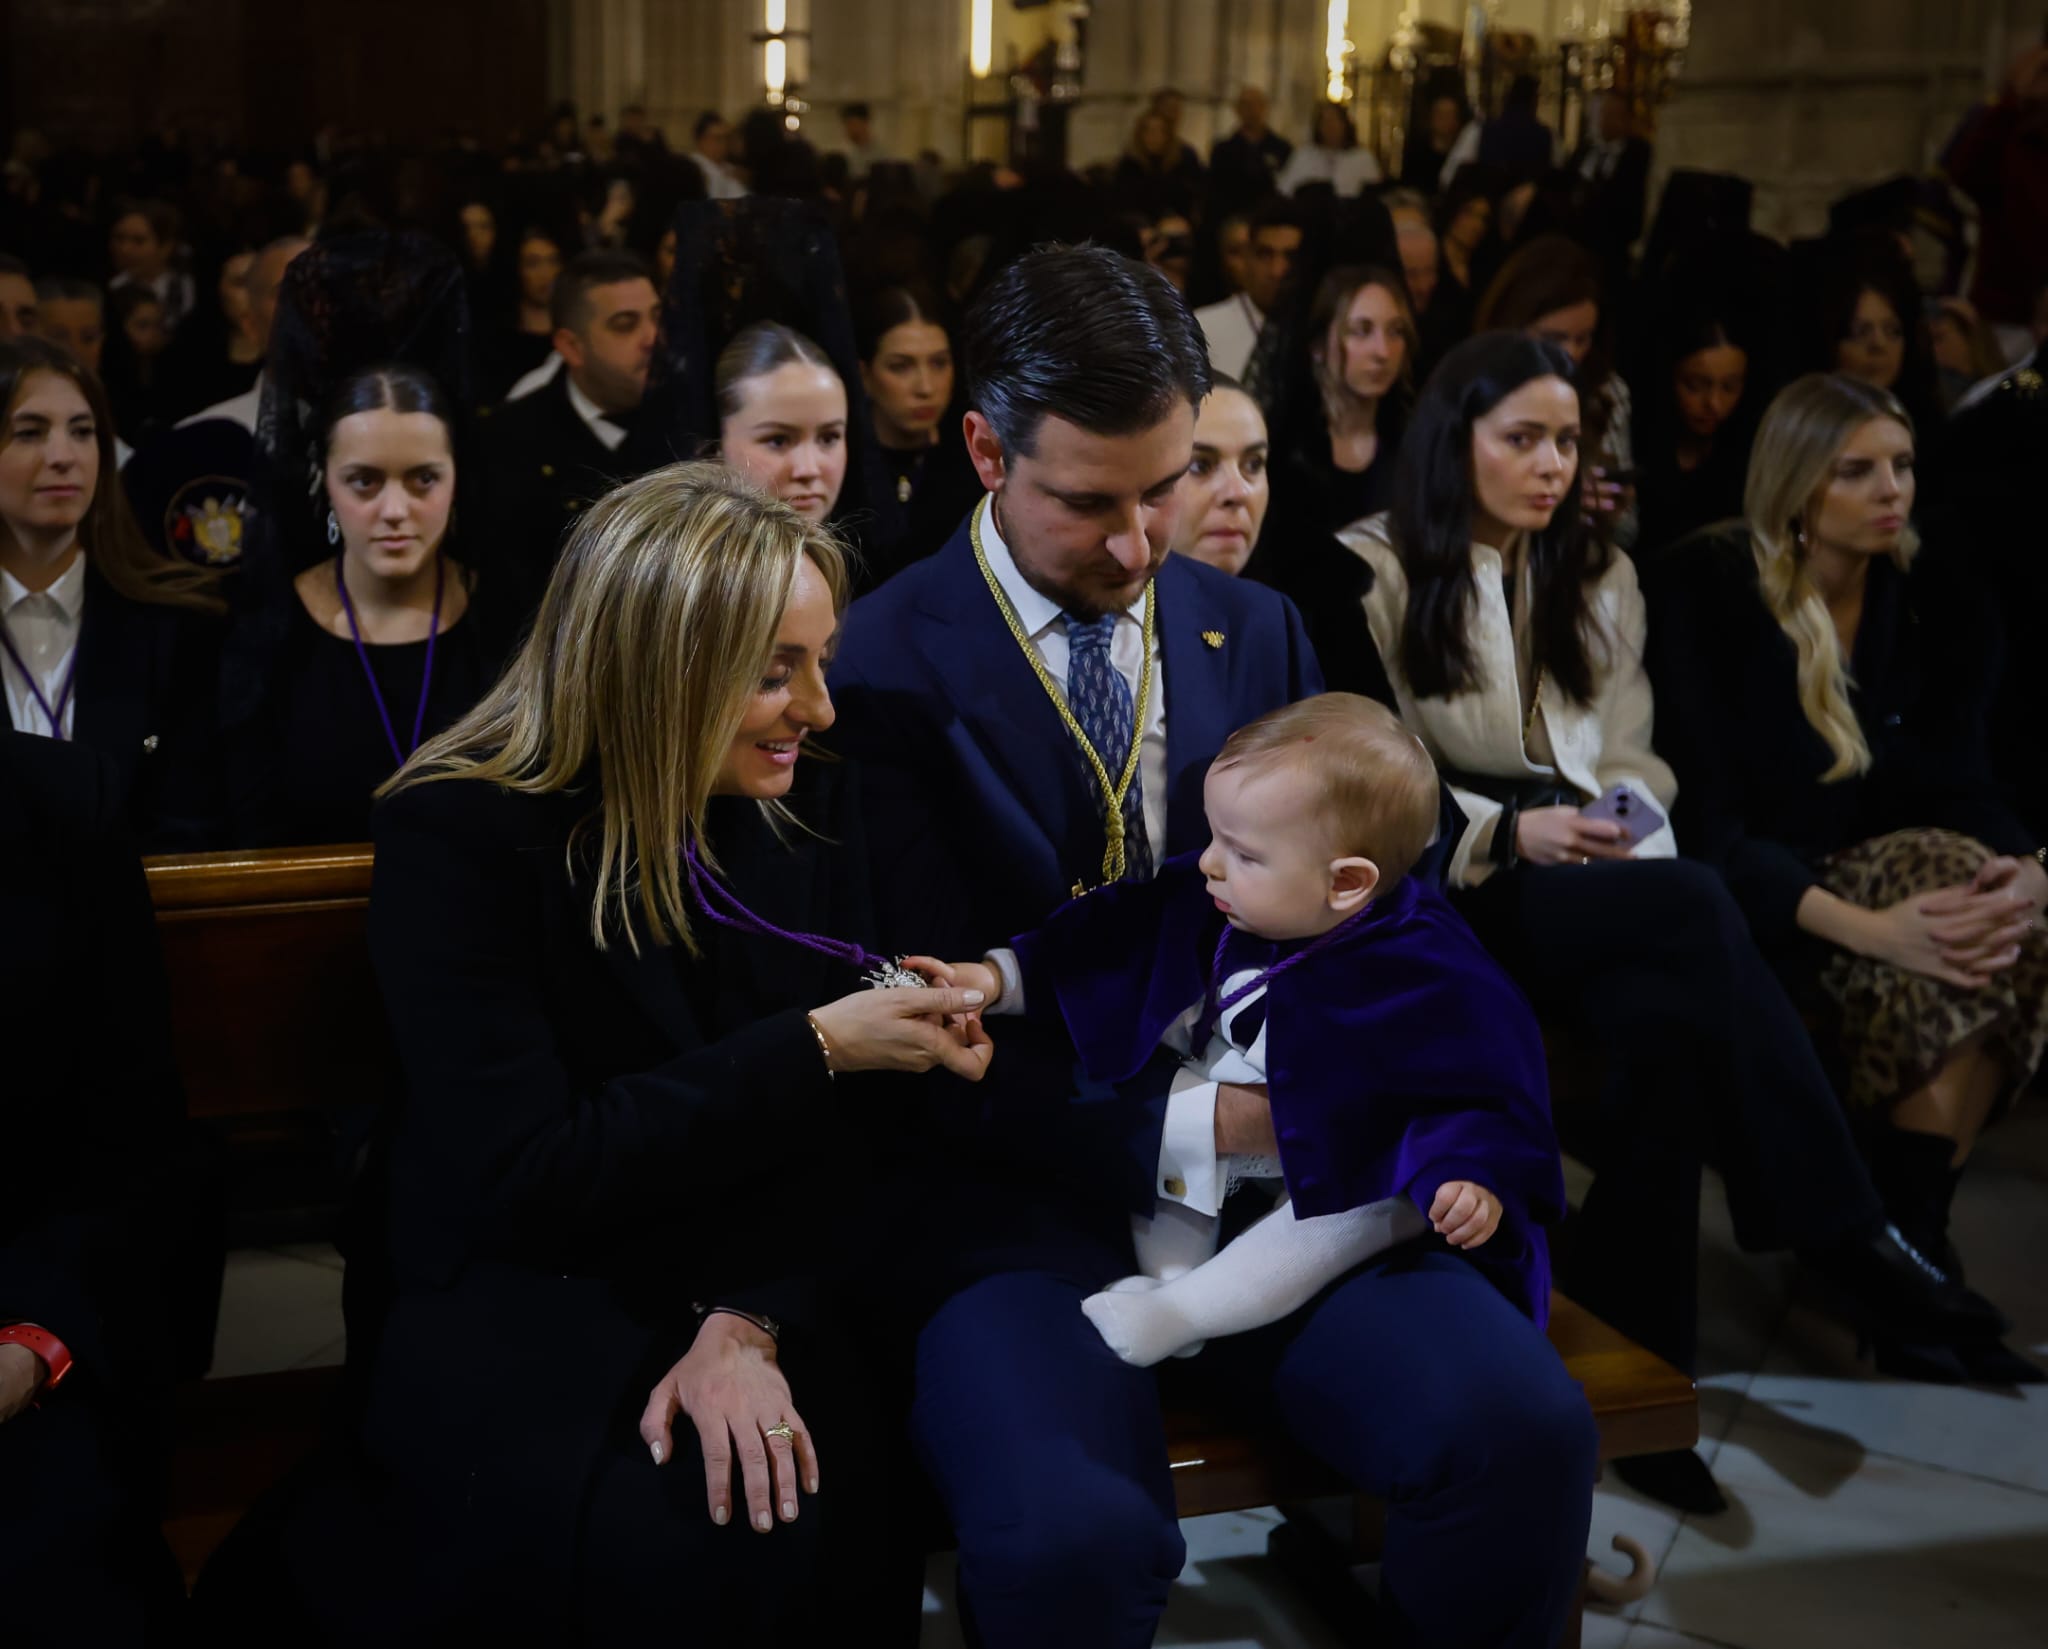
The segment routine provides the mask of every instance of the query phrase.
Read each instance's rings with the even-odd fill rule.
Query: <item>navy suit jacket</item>
[[[968,961],[1034,927],[1069,898],[1074,885],[1099,883],[1104,836],[1092,775],[992,598],[963,524],[938,554],[910,567],[851,608],[830,682],[839,719],[824,743],[858,761],[876,922],[888,948]],[[983,1084],[935,1083],[927,1137],[943,1142],[937,1177],[974,1188],[959,1217],[984,1229],[984,1264],[1035,1263],[1078,1219],[1127,1252],[1125,1213],[1151,1209],[1171,1056],[1118,1086],[1084,1080],[1063,1032],[1003,1018],[991,1026],[999,1048]],[[1168,753],[1166,842],[1153,844],[1160,859],[1201,849],[1209,837],[1201,790],[1207,768],[1230,733],[1261,714],[1323,688],[1299,614],[1280,594],[1175,555],[1157,573],[1155,620],[1163,669]],[[965,1253],[976,1241],[956,1223],[948,1234]],[[1012,1217],[988,1229],[989,1210],[1007,1203]]]

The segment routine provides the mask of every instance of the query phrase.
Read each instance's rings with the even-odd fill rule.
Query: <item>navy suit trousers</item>
[[[1381,1597],[1388,1642],[1442,1649],[1550,1649],[1557,1641],[1584,1559],[1597,1454],[1597,1435],[1583,1395],[1541,1333],[1464,1260],[1428,1239],[1371,1261],[1282,1323],[1212,1345],[1166,1375],[1218,1388],[1248,1426],[1279,1425],[1358,1487],[1388,1502]],[[1118,1361],[1078,1308],[1092,1285],[1045,1272],[1006,1271],[958,1292],[927,1323],[918,1346],[913,1432],[921,1458],[950,1511],[959,1543],[961,1603],[986,1649],[1134,1649],[1149,1644],[1185,1556],[1166,1459],[1158,1375]]]

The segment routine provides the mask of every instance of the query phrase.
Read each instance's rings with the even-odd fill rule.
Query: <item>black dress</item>
[[[1273,471],[1273,501],[1245,576],[1281,591],[1300,612],[1329,690],[1361,693],[1393,707],[1394,698],[1360,605],[1372,579],[1368,566],[1336,540],[1336,533],[1391,506],[1399,434],[1383,434],[1374,462],[1363,472],[1340,471],[1330,459],[1327,437],[1317,427],[1278,458]]]
[[[1869,772],[1823,783],[1833,756],[1800,709],[1794,648],[1764,604],[1747,535],[1740,532],[1699,537],[1668,554],[1644,586],[1650,621],[1647,661],[1657,702],[1656,744],[1681,779],[1673,822],[1686,851],[1721,870],[1760,944],[1776,958],[1799,957],[1814,947],[1797,926],[1796,908],[1827,856],[1888,833],[1916,827],[1948,828],[2006,854],[2031,854],[2037,841],[1999,795],[1985,753],[1985,726],[2002,653],[1997,617],[1964,572],[1945,563],[1945,546],[1927,545],[1909,573],[1880,557],[1870,567],[1852,666],[1851,703],[1873,758]]]
[[[1668,451],[1637,449],[1642,470],[1638,481],[1639,533],[1632,555],[1646,574],[1672,545],[1702,529],[1742,517],[1748,465],[1749,440],[1731,431],[1723,431],[1704,462],[1692,470],[1682,469]]]
[[[867,531],[855,533],[863,551],[858,583],[859,593],[870,591],[907,566],[936,552],[947,542],[984,491],[968,456],[957,419],[947,418],[938,443],[914,449],[900,449],[874,444],[886,497],[877,502]]]
[[[373,793],[398,767],[353,641],[326,631],[295,598],[268,699],[260,718],[230,743],[229,764],[235,846],[273,846],[363,842],[369,840]],[[486,632],[490,627],[473,606],[437,636],[421,739],[446,729],[467,712],[493,683],[502,659]],[[365,647],[401,750],[410,751],[426,662],[425,640]]]
[[[883,1312],[862,1242],[875,1213],[871,1167],[910,1078],[828,1075],[804,1012],[860,987],[853,969],[800,948],[698,924],[702,956],[619,938],[600,951],[590,937],[591,884],[569,868],[572,836],[595,802],[595,776],[573,791],[535,797],[461,779],[405,789],[378,807],[370,943],[407,1087],[371,1182],[382,1190],[384,1253],[349,1255],[385,1282],[350,1301],[350,1366],[367,1384],[367,1406],[352,1424],[363,1470],[301,1506],[283,1542],[299,1596],[334,1642],[443,1643],[494,1630],[509,1641],[810,1644],[857,1619],[865,1642],[915,1642],[921,1532],[889,1502],[902,1422],[868,1388],[889,1379],[890,1358],[865,1339]],[[793,1403],[818,1442],[823,1492],[770,1534],[710,1522],[696,1430],[679,1415],[671,1461],[657,1471],[636,1428],[649,1393],[694,1338],[693,1301],[729,1304],[777,1318]],[[847,767],[805,761],[789,803],[809,828],[781,838],[752,803],[716,801],[709,831],[728,886],[760,916],[787,930],[867,938],[858,820]]]
[[[7,1079],[0,1087],[9,1191],[0,1201],[0,1320],[34,1322],[61,1340],[75,1359],[65,1384],[0,1429],[0,1594],[17,1614],[58,1621],[72,1642],[154,1646],[183,1643],[184,1585],[158,1531],[152,1471],[173,1370],[165,1353],[179,1325],[168,1308],[176,1279],[181,1093],[171,1055],[169,1005],[148,891],[127,825],[116,763],[82,745],[0,729],[0,849],[10,872],[0,884],[0,997],[8,1030]]]

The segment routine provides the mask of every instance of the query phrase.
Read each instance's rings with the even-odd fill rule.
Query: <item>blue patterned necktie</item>
[[[1112,785],[1120,777],[1131,747],[1135,715],[1132,690],[1111,659],[1111,645],[1117,618],[1112,614],[1090,621],[1065,616],[1069,653],[1067,689],[1069,706],[1100,759]],[[1144,819],[1141,772],[1135,772],[1124,802],[1126,879],[1142,881],[1152,877],[1153,863]],[[1108,800],[1097,785],[1097,805],[1106,822]]]

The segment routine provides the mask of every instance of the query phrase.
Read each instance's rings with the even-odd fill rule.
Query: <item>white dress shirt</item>
[[[1223,373],[1242,383],[1256,347],[1263,321],[1261,313],[1243,292],[1217,303],[1195,310],[1194,317],[1203,334],[1212,371]]]
[[[1162,1199],[1187,1203],[1194,1211],[1214,1213],[1223,1196],[1213,1143],[1217,1082],[1234,1078],[1206,1078],[1191,1066],[1177,1075],[1168,1099],[1160,1165],[1154,1185]],[[1064,616],[1056,602],[1026,583],[996,525],[991,499],[980,504],[980,538],[992,571],[1064,702],[1069,656]],[[1155,864],[1166,856],[1167,806],[1166,684],[1155,622],[1152,691],[1140,754],[1143,814]],[[1118,616],[1111,644],[1111,663],[1127,681],[1136,704],[1143,651],[1143,596]],[[994,959],[1005,980],[1004,1012],[1023,1011],[1022,988],[1013,959],[1005,970],[999,957]]]
[[[512,385],[505,398],[507,402],[516,401],[534,393],[547,385],[563,370],[564,358],[557,352],[551,350],[540,364],[523,375]]]
[[[567,393],[570,404],[598,441],[610,451],[616,451],[626,440],[628,432],[624,427],[611,421],[594,401],[584,393],[570,376],[567,382]]]
[[[45,591],[31,592],[8,571],[0,570],[0,618],[12,644],[46,701],[54,706],[76,655],[85,593],[85,557],[75,552],[70,567]],[[11,725],[18,731],[48,736],[53,730],[13,659],[0,649],[0,675],[4,675],[7,704]],[[70,738],[75,725],[76,687],[61,712],[61,737]]]
[[[748,189],[725,165],[711,160],[700,153],[692,152],[688,157],[698,168],[704,177],[707,199],[722,200],[742,198],[748,194]]]
[[[1371,151],[1362,147],[1340,150],[1325,148],[1312,142],[1296,146],[1276,184],[1282,193],[1291,197],[1303,186],[1312,183],[1328,183],[1339,198],[1353,198],[1368,187],[1382,181],[1379,165]]]
[[[239,424],[254,436],[267,374],[260,372],[249,389],[236,396],[210,406],[180,421],[175,427],[182,429],[209,420],[225,420]]]
[[[1028,584],[1018,569],[996,525],[991,499],[980,504],[980,536],[990,567],[1064,703],[1069,665],[1069,648],[1063,611],[1055,601]],[[1167,758],[1164,668],[1156,625],[1152,653],[1152,688],[1142,740],[1139,768],[1143,817],[1155,865],[1166,857],[1167,813]],[[1142,595],[1117,618],[1111,641],[1111,662],[1130,687],[1134,707],[1138,699],[1142,667],[1144,599]],[[1114,780],[1121,764],[1104,761]],[[1085,764],[1085,757],[1076,749],[1072,758]],[[1092,771],[1088,772],[1088,787],[1096,789]]]

